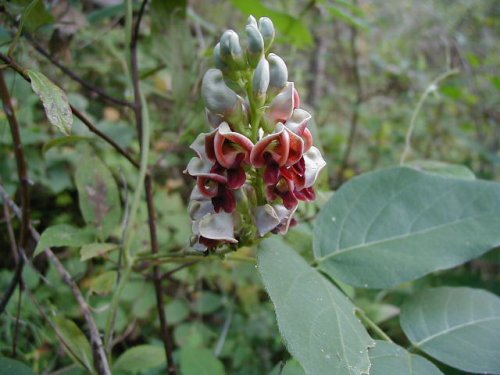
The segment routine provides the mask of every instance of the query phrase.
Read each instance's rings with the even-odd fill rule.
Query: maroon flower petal
[[[204,176],[201,176],[197,178],[197,185],[198,189],[202,195],[208,198],[212,198],[216,196],[218,193],[218,188],[219,184],[215,182],[215,181]]]
[[[266,153],[269,153],[272,157],[280,166],[285,165],[288,159],[290,146],[290,138],[283,124],[279,123],[275,128],[274,132],[264,137],[255,144],[250,154],[250,161],[252,165],[258,168],[266,165]]]
[[[288,209],[290,210],[294,208],[298,205],[298,201],[294,194],[290,191],[287,191],[280,194],[280,195],[283,201],[283,205]]]
[[[302,134],[302,138],[304,141],[304,152],[306,152],[311,149],[311,148],[313,145],[313,137],[309,129],[307,128],[305,128]]]
[[[304,150],[304,142],[301,137],[291,131],[287,129],[287,133],[289,134],[290,141],[290,145],[288,158],[285,165],[289,166],[294,164],[298,162],[302,157]]]
[[[220,164],[226,168],[230,168],[234,166],[238,155],[243,153],[245,161],[249,163],[250,159],[250,153],[253,148],[253,143],[248,138],[241,134],[231,130],[228,124],[224,122],[219,127],[214,139],[214,145],[215,157]]]
[[[277,163],[270,157],[265,169],[263,177],[264,181],[267,185],[274,185],[279,181],[280,175],[280,169],[278,163]]]
[[[216,196],[212,198],[212,203],[214,207],[215,212],[219,212],[222,210],[228,213],[233,213],[236,207],[236,202],[235,197],[233,191],[228,189],[223,185],[218,185],[218,191]]]
[[[237,189],[244,185],[246,181],[246,175],[245,170],[241,167],[237,167],[239,168],[231,168],[227,170],[227,184],[228,188],[233,189]]]

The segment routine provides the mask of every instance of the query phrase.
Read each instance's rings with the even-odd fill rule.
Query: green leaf
[[[58,128],[64,134],[68,135],[70,134],[73,121],[73,117],[67,96],[60,88],[53,83],[43,74],[29,69],[27,72],[31,80],[31,85],[34,92],[38,95],[41,100],[45,110],[46,116],[50,123]]]
[[[0,375],[37,375],[30,368],[21,362],[16,360],[0,356]]]
[[[181,322],[189,316],[189,310],[185,303],[179,299],[175,299],[166,305],[166,310],[165,312],[168,317],[168,321],[170,325],[175,325]]]
[[[287,361],[285,365],[282,370],[282,371],[280,375],[305,375],[305,373],[303,369],[299,363],[296,360],[292,359],[288,361]]]
[[[113,368],[115,371],[122,370],[126,370],[130,372],[136,372],[143,373],[147,370],[159,367],[166,363],[166,359],[164,349],[163,347],[150,345],[140,345],[131,348],[124,352],[116,361]]]
[[[212,352],[204,348],[197,348],[188,346],[181,349],[180,356],[180,363],[181,373],[184,375],[224,375],[225,371],[223,365],[215,356]]]
[[[41,0],[16,0],[12,1],[2,1],[2,5],[6,6],[9,10],[11,12],[15,14],[21,14],[19,29],[22,31],[25,27],[28,32],[34,32],[42,26],[46,25],[53,22],[53,17],[50,12],[46,8],[44,2]]]
[[[107,271],[96,277],[91,281],[90,287],[91,291],[92,291],[98,294],[103,295],[110,293],[113,289],[116,284],[117,276],[117,271]]]
[[[500,298],[489,292],[480,289],[440,287],[423,291],[414,296],[402,307],[400,320],[403,330],[414,346],[442,362],[451,366],[468,372],[500,374]]]
[[[56,332],[62,341],[65,348],[73,359],[91,372],[93,372],[93,359],[90,344],[86,337],[77,325],[71,320],[60,317],[54,317],[53,320],[56,327]]]
[[[472,180],[476,178],[473,172],[468,168],[466,166],[446,163],[437,161],[429,160],[418,160],[407,163],[407,165],[415,169],[437,174],[442,176],[460,178]]]
[[[187,4],[187,0],[151,0],[151,11],[153,31],[156,33],[160,33],[165,31],[165,20],[172,20],[177,21],[177,20],[185,18],[186,14]]]
[[[258,267],[267,290],[274,304],[280,332],[289,351],[300,363],[307,374],[315,375],[320,374],[353,375],[367,373],[370,367],[367,348],[374,344],[364,328],[354,314],[354,305],[331,283],[316,270],[308,265],[303,259],[280,240],[276,238],[271,238],[262,242],[258,254]]]
[[[413,280],[434,271],[452,267],[477,257],[500,244],[500,184],[478,180],[456,179],[418,171],[404,167],[396,167],[366,174],[353,179],[341,187],[320,212],[315,223],[314,238],[314,252],[320,268],[336,279],[355,286],[373,288],[388,288],[403,282]]]
[[[80,260],[83,261],[102,255],[110,251],[114,250],[118,248],[118,244],[108,243],[92,243],[82,246],[80,252]]]
[[[280,12],[265,6],[261,1],[257,0],[250,1],[246,0],[231,0],[231,3],[242,12],[247,15],[254,15],[256,18],[265,16],[271,18],[276,28],[280,33],[280,36],[288,38],[296,45],[300,47],[308,46],[313,44],[313,38],[311,32],[299,18],[296,18],[286,13]]]
[[[369,350],[370,358],[372,365],[370,371],[370,375],[443,375],[441,371],[432,363],[426,359],[418,355],[412,354],[407,351],[403,348],[393,343],[377,340],[375,347]]]
[[[214,293],[208,292],[203,292],[196,300],[192,309],[199,314],[209,314],[214,312],[220,308],[222,304],[222,301],[220,296]]]
[[[121,207],[118,189],[117,185],[111,173],[99,158],[94,156],[86,155],[78,164],[75,175],[76,183],[78,191],[80,209],[85,220],[90,225],[95,226],[100,233],[102,238],[106,238],[115,227],[119,225],[121,218]]]
[[[81,246],[89,242],[93,241],[94,237],[93,232],[90,228],[78,228],[65,224],[59,224],[47,228],[42,234],[35,250],[33,257],[35,257],[49,247],[64,247],[62,246],[76,247]]]
[[[49,150],[54,147],[68,144],[81,141],[93,141],[94,139],[95,138],[80,136],[71,135],[69,136],[61,137],[53,139],[52,139],[43,145],[42,152],[45,153]]]
[[[351,14],[347,11],[336,5],[332,4],[328,6],[328,10],[332,16],[348,24],[364,30],[368,30],[368,26],[364,20]]]
[[[305,375],[305,373],[301,366],[295,359],[292,358],[285,363],[281,363],[275,366],[271,372],[270,371],[269,375]]]

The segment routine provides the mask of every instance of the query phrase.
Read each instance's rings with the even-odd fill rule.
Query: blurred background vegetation
[[[408,161],[431,160],[467,165],[479,178],[500,181],[500,34],[500,6],[495,0],[311,0],[230,0],[152,1],[148,8],[140,30],[139,61],[143,90],[147,100],[154,132],[150,161],[154,172],[161,252],[185,247],[191,231],[186,204],[193,182],[181,173],[193,153],[187,148],[197,135],[209,129],[199,91],[203,72],[212,65],[212,48],[227,27],[241,33],[248,15],[267,16],[273,19],[278,34],[274,49],[288,64],[290,81],[295,81],[305,108],[313,114],[315,141],[323,151],[329,166],[319,186],[320,196],[316,204],[303,204],[300,208],[301,223],[284,238],[311,260],[311,221],[326,198],[345,181],[358,174],[399,163],[412,115],[416,118]],[[36,49],[36,45],[88,82],[119,98],[132,99],[124,32],[124,6],[120,0],[40,1],[24,20],[25,35],[17,41],[13,56],[22,66],[41,71],[66,91],[71,102],[123,147],[138,155],[139,147],[130,109],[106,102],[71,79]],[[289,358],[278,333],[274,314],[252,262],[208,260],[169,274],[176,266],[164,265],[168,316],[177,348],[190,347],[209,349],[225,364],[227,374],[253,375],[277,373],[280,362]],[[33,218],[39,231],[56,223],[82,224],[74,181],[74,169],[84,153],[96,153],[110,167],[122,191],[124,202],[134,184],[137,170],[75,119],[73,134],[89,138],[64,142],[46,120],[38,98],[21,78],[6,69],[6,77],[15,103],[31,177]],[[477,285],[500,294],[500,258],[497,250],[472,263],[410,283],[389,292],[346,290],[370,316],[400,342],[405,343],[396,323],[398,308],[407,293],[423,285],[460,284]],[[140,344],[160,345],[154,291],[145,269],[139,269],[128,284],[120,305],[113,354],[116,358],[128,348]],[[73,365],[52,329],[29,298],[22,299],[17,356],[43,374],[78,374],[84,371]],[[66,248],[57,252],[85,293],[100,327],[104,327],[112,287],[98,277],[114,267],[113,258],[81,263],[76,249]],[[24,281],[41,302],[46,313],[82,322],[69,289],[44,259],[35,258],[34,268],[25,268]],[[0,111],[0,182],[14,196],[18,186],[12,142],[4,113]],[[5,53],[11,48],[20,18],[30,1],[1,1],[0,48]],[[0,353],[11,355],[18,297],[12,299],[0,320]],[[10,254],[5,217],[0,218],[0,290],[5,289],[12,276],[13,263]],[[416,114],[417,104],[426,90],[429,94]],[[147,226],[139,228],[147,248]],[[451,74],[436,85],[433,81],[446,72]],[[239,254],[252,255],[252,249],[241,249]],[[459,373],[445,368],[447,374]],[[153,369],[144,373],[160,373]]]

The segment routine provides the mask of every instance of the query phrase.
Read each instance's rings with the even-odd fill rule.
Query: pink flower
[[[262,18],[258,23],[251,16],[246,29],[249,42],[245,51],[241,48],[237,34],[233,31],[226,31],[213,51],[217,68],[206,71],[201,87],[202,95],[205,102],[207,118],[214,130],[200,135],[191,146],[196,153],[184,171],[196,179],[197,183],[191,194],[189,208],[194,236],[192,244],[195,249],[206,251],[224,244],[252,245],[256,236],[262,237],[271,233],[286,233],[289,227],[295,223],[293,216],[299,201],[309,201],[315,198],[314,184],[325,163],[318,149],[313,146],[313,137],[307,125],[312,115],[300,108],[300,97],[292,82],[288,82],[288,70],[284,61],[278,56],[268,52],[275,34],[271,20]],[[241,97],[245,91],[248,97]]]
[[[197,153],[197,157],[192,158],[187,167],[185,172],[197,179],[197,183],[198,191],[207,198],[211,198],[215,212],[224,211],[231,214],[236,209],[236,203],[233,190],[240,188],[246,182],[246,173],[242,164],[248,164],[250,159],[250,153],[253,147],[252,142],[246,137],[236,132],[233,132],[227,123],[223,122],[213,132],[200,134],[190,147]]]
[[[283,124],[278,123],[273,133],[264,137],[257,142],[250,155],[250,162],[254,167],[259,168],[265,166],[264,175],[264,180],[267,185],[272,185],[277,183],[280,175],[279,168],[295,164],[302,156],[304,145],[302,139],[288,129]]]

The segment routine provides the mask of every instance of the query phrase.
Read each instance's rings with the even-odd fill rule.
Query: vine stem
[[[384,340],[392,343],[393,342],[391,338],[374,322],[366,315],[364,311],[358,308],[356,308],[356,315],[374,332],[381,338]]]
[[[15,270],[14,275],[4,295],[0,301],[0,314],[4,311],[9,301],[12,297],[18,284],[22,289],[23,283],[22,274],[24,266],[24,261],[19,255],[26,247],[29,232],[30,214],[30,195],[29,186],[28,169],[21,138],[20,129],[12,103],[10,94],[4,78],[3,70],[0,70],[0,97],[3,104],[3,108],[9,124],[12,138],[14,145],[14,151],[18,177],[20,184],[22,213],[21,218],[21,226],[17,243],[12,236],[11,244],[14,250],[13,255],[15,263]],[[15,355],[18,327],[18,319],[16,319],[16,325],[13,348],[13,352]],[[21,288],[19,291],[18,315],[20,310],[21,293]]]
[[[126,10],[125,24],[126,34],[126,41],[130,47],[129,52],[131,71],[131,78],[134,96],[134,112],[137,131],[141,146],[141,167],[144,155],[146,164],[149,151],[149,136],[150,130],[147,104],[144,96],[141,91],[138,57],[138,41],[141,22],[148,0],[143,0],[140,7],[135,23],[133,23],[133,12],[131,0],[125,0]],[[167,373],[170,375],[177,375],[178,373],[173,357],[173,340],[169,330],[167,318],[165,310],[164,294],[161,271],[158,265],[153,265],[153,281],[155,290],[157,310],[160,323],[161,337],[163,342],[167,363]],[[156,214],[154,205],[153,184],[152,175],[146,174],[143,181],[145,189],[151,248],[151,254],[159,254],[159,246],[157,236]]]
[[[409,127],[408,128],[405,139],[405,147],[401,156],[400,161],[400,165],[404,165],[406,159],[410,152],[411,148],[411,138],[413,134],[416,124],[416,120],[419,113],[425,101],[430,94],[436,90],[438,84],[442,81],[451,76],[459,73],[461,71],[456,68],[447,71],[443,73],[433,80],[427,87],[421,96],[412,114]]]

